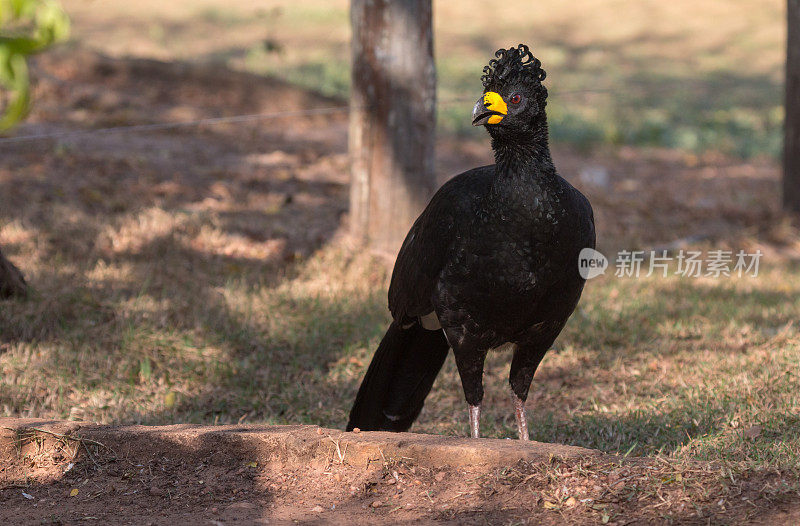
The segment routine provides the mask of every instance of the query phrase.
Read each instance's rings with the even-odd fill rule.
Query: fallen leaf
[[[543,507],[546,509],[557,509],[559,506],[557,504],[550,501],[544,501],[543,503]]]
[[[70,491],[69,495],[70,497],[74,497],[78,495],[79,491],[78,488],[74,488]]]
[[[167,393],[166,394],[164,398],[164,406],[167,408],[172,408],[175,406],[177,397],[175,392],[171,391]]]
[[[253,461],[249,463],[248,462],[247,467],[256,468],[258,465],[259,464],[255,461]]]
[[[574,497],[570,497],[565,501],[565,505],[569,507],[572,507],[578,504],[578,500]]]
[[[744,437],[750,439],[756,439],[761,435],[763,430],[762,426],[758,425],[755,425],[750,427],[743,432]]]
[[[156,484],[150,486],[149,491],[148,489],[150,495],[157,496],[162,496],[165,494],[165,490],[161,488],[160,489]]]

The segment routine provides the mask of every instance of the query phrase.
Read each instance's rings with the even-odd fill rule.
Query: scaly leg
[[[515,415],[518,428],[518,434],[519,440],[525,441],[529,441],[529,436],[528,427],[525,410],[525,402],[515,395],[514,397]]]
[[[469,405],[469,412],[470,434],[474,439],[479,437],[480,408],[484,393],[482,381],[484,362],[488,350],[481,350],[462,345],[453,348],[455,358],[466,400]],[[454,339],[448,337],[450,341]]]
[[[518,436],[521,441],[529,441],[529,435],[525,409],[525,404],[532,379],[537,368],[549,346],[549,341],[547,345],[519,345],[514,352],[510,372],[509,379],[514,395],[515,416],[518,428]]]
[[[473,438],[479,438],[480,414],[481,408],[480,404],[476,405],[469,405],[469,420],[471,436]]]

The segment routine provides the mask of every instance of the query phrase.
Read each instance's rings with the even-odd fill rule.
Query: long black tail
[[[442,330],[428,331],[418,323],[407,329],[402,328],[394,321],[387,331],[373,357],[356,397],[347,426],[348,432],[357,427],[364,430],[406,431],[418,416],[448,353],[449,345]]]

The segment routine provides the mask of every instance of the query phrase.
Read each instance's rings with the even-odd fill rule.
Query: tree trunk
[[[2,252],[0,252],[0,298],[7,298],[13,296],[24,296],[27,292],[27,287],[22,274],[18,269],[3,256]]]
[[[435,126],[435,69],[433,57],[432,0],[351,0],[352,44],[352,74],[349,141],[351,168],[350,220],[352,233],[375,249],[395,253],[412,223],[427,203],[435,190],[434,161]]]
[[[783,202],[784,208],[787,212],[800,213],[800,0],[788,0],[787,16],[788,20],[786,78],[784,164],[783,189]]]

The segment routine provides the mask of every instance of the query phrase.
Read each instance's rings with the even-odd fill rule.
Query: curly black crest
[[[545,79],[546,73],[541,67],[541,62],[532,54],[527,45],[519,44],[517,48],[501,49],[497,50],[495,54],[497,58],[490,60],[489,64],[483,68],[482,84],[485,88],[497,84],[503,84],[517,81],[534,80],[540,83]]]

